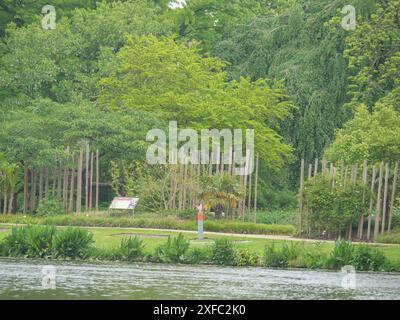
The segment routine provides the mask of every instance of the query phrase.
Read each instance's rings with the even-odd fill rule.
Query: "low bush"
[[[257,212],[257,222],[260,223],[264,224],[281,225],[291,225],[295,226],[296,224],[296,209],[288,209],[284,210],[280,210],[264,211]]]
[[[84,259],[88,257],[91,247],[94,242],[93,238],[93,234],[85,229],[75,228],[67,228],[65,229],[61,229],[55,234],[52,245],[52,253],[54,258],[73,259]]]
[[[137,236],[134,237],[124,238],[121,240],[120,249],[120,253],[121,259],[129,261],[133,261],[142,259],[144,256],[144,247],[143,240],[141,239]]]
[[[289,246],[287,243],[283,243],[279,248],[276,247],[274,242],[266,245],[264,251],[264,267],[274,267],[285,268],[289,266],[289,261],[296,258],[299,254],[299,251],[297,250],[298,246],[291,243]]]
[[[367,271],[379,271],[384,269],[387,263],[386,258],[383,253],[376,250],[366,245],[358,245],[355,250],[355,254],[353,259],[353,263],[354,267],[358,270]]]
[[[85,229],[71,228],[61,230],[57,229],[53,226],[31,226],[26,226],[13,228],[11,234],[5,237],[1,243],[2,251],[5,256],[10,256],[17,257],[21,256],[29,258],[87,258],[93,242],[92,234]]]
[[[51,256],[51,248],[52,240],[56,230],[53,226],[24,226],[22,227],[13,227],[10,235],[6,236],[3,240],[3,248],[2,250],[6,252],[8,256],[19,257],[17,256],[22,256],[30,258],[47,258]]]
[[[65,213],[65,211],[60,200],[55,197],[47,197],[40,200],[37,208],[36,215],[41,216],[45,216],[60,215]]]
[[[261,262],[260,256],[255,252],[245,249],[236,249],[234,253],[234,264],[237,266],[260,266],[260,262]]]
[[[209,249],[210,248],[199,249],[201,248],[193,248],[195,249],[191,249],[187,252],[185,262],[192,264],[198,264],[202,262],[207,262],[211,260],[211,253]]]
[[[235,250],[232,241],[227,238],[221,238],[215,240],[212,246],[211,260],[215,263],[221,265],[234,265],[235,263]]]
[[[347,265],[353,265],[357,270],[366,271],[373,271],[384,270],[387,268],[388,264],[387,260],[383,253],[366,245],[355,245],[350,242],[346,241],[337,241],[333,250],[328,260],[327,267],[335,269],[339,269]]]
[[[185,239],[183,235],[179,232],[178,236],[169,236],[167,242],[156,249],[155,256],[156,260],[163,262],[167,262],[182,263],[187,259],[185,255],[189,248],[189,240]]]
[[[339,269],[346,265],[350,265],[353,263],[353,259],[355,248],[353,244],[351,242],[342,240],[341,241],[337,241],[335,242],[335,246],[329,257],[328,264],[329,267],[335,269]]]
[[[400,244],[400,228],[399,228],[390,232],[379,236],[378,238],[378,242],[382,243],[399,244]]]

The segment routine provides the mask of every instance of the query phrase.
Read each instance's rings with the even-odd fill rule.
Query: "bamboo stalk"
[[[252,186],[252,175],[250,172],[249,176],[249,180],[248,189],[249,189],[248,196],[248,217],[247,221],[250,222],[251,206],[251,202]]]
[[[378,191],[377,195],[376,210],[375,220],[374,231],[374,241],[376,241],[378,237],[379,231],[380,218],[381,200],[381,192],[382,186],[383,170],[384,164],[382,161],[380,165],[379,176]]]
[[[297,225],[299,235],[301,235],[302,225],[303,204],[304,180],[304,159],[301,159],[300,177],[300,181],[299,200],[299,208],[297,222],[298,227]]]
[[[24,198],[23,209],[23,213],[26,214],[28,209],[28,174],[28,168],[26,164],[24,166]]]
[[[398,174],[398,170],[399,162],[397,161],[395,165],[394,175],[393,180],[391,197],[390,206],[389,216],[388,223],[387,231],[390,232],[391,230],[392,218],[393,214],[394,202],[396,194],[397,184]]]
[[[49,188],[49,171],[47,165],[45,168],[45,179],[44,194],[46,198],[48,196]]]
[[[96,199],[95,204],[96,212],[98,212],[99,206],[99,151],[97,148],[96,153]]]
[[[316,176],[318,172],[318,168],[319,164],[318,158],[315,159],[314,172],[314,176]]]
[[[362,199],[363,205],[365,202],[366,192],[366,188],[368,173],[368,164],[366,160],[365,159],[363,166],[362,186]],[[364,213],[363,211],[360,215],[357,234],[359,239],[361,240],[363,236],[364,218]]]
[[[74,167],[71,168],[70,183],[70,187],[69,204],[68,211],[71,212],[73,212],[74,208],[74,191],[75,185],[74,187],[75,181],[75,171]],[[73,159],[73,162],[75,162],[75,159]]]
[[[371,183],[370,198],[369,212],[368,219],[367,236],[367,240],[370,241],[371,230],[372,218],[373,200],[373,196],[375,183],[376,175],[376,166],[374,165],[373,167]]]
[[[386,217],[387,205],[388,184],[390,170],[390,166],[388,161],[386,164],[385,171],[384,194],[382,210],[382,219],[381,230],[381,234],[384,234],[385,228]]]
[[[76,205],[76,212],[79,213],[81,212],[81,207],[82,187],[82,177],[83,157],[83,149],[81,146],[78,161],[77,183]]]
[[[85,211],[88,211],[89,207],[89,152],[90,154],[89,148],[89,144],[87,141],[86,145],[85,162]]]
[[[259,160],[259,155],[257,152],[256,163],[255,179],[254,194],[254,215],[253,220],[254,218],[254,223],[257,223],[257,200],[258,182],[258,178]]]
[[[93,199],[93,170],[94,158],[94,154],[95,153],[91,152],[90,157],[90,173],[89,190],[89,209],[90,213],[92,211]]]

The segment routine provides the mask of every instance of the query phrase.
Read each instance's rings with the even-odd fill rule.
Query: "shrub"
[[[256,253],[252,251],[250,251],[246,249],[236,249],[235,251],[234,264],[237,266],[259,266],[260,264],[260,256]]]
[[[358,270],[366,271],[370,270],[371,271],[379,271],[383,269],[387,263],[386,258],[383,253],[376,250],[366,245],[360,245],[356,247],[353,262],[354,267]]]
[[[8,256],[23,256],[31,258],[46,258],[51,256],[51,247],[53,235],[55,234],[56,230],[53,226],[24,226],[22,227],[17,227],[12,229],[12,233],[4,238],[3,243],[3,248],[2,250],[6,252]]]
[[[144,247],[143,240],[141,239],[137,236],[133,237],[125,238],[121,239],[120,250],[121,259],[131,261],[137,260],[143,258],[144,254]]]
[[[352,183],[349,179],[344,184],[339,183],[332,189],[332,182],[328,176],[319,175],[306,181],[304,191],[305,218],[303,222],[308,225],[315,232],[325,230],[331,236],[335,236],[346,230],[350,224],[357,222],[361,211],[366,213],[367,202],[362,196],[362,186],[359,182],[353,191]]]
[[[342,240],[341,241],[337,241],[333,250],[330,255],[328,263],[328,266],[335,269],[339,269],[346,265],[351,265],[353,262],[353,257],[355,249],[354,245],[351,242]]]
[[[211,258],[214,263],[221,265],[233,265],[235,261],[235,255],[234,246],[232,242],[232,241],[227,238],[219,238],[221,239],[216,239],[212,246],[212,256]]]
[[[93,234],[85,229],[75,228],[67,228],[59,231],[55,236],[53,240],[52,246],[53,256],[56,258],[65,258],[74,259],[78,258],[83,259],[87,257],[89,253],[91,246],[94,242],[93,238]]]
[[[185,239],[181,232],[176,236],[172,236],[174,237],[169,236],[167,242],[156,249],[155,255],[156,261],[169,262],[176,262],[174,263],[185,262],[185,254],[189,248],[189,240]]]
[[[210,251],[206,248],[202,249],[198,248],[194,248],[194,249],[188,251],[188,252],[186,255],[186,260],[185,262],[192,264],[197,264],[201,262],[205,262],[210,260]]]
[[[36,215],[41,216],[61,215],[65,213],[65,211],[59,199],[58,199],[54,197],[47,197],[40,200],[37,208]]]
[[[296,210],[292,209],[289,209],[285,210],[279,210],[265,211],[257,212],[257,221],[258,223],[274,225],[296,225]]]
[[[399,244],[400,244],[400,228],[395,230],[394,230],[389,233],[384,234],[379,236],[378,238],[378,242],[384,243]]]
[[[264,251],[264,267],[275,267],[284,268],[288,267],[290,260],[296,258],[298,254],[296,250],[296,246],[291,242],[290,247],[287,243],[283,243],[279,249],[277,249],[274,242],[266,245]]]

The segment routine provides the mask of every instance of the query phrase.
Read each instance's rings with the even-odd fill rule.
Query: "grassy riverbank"
[[[197,240],[195,233],[183,232],[180,237],[180,243],[175,244],[180,231],[162,231],[156,230],[117,228],[81,228],[90,232],[93,236],[93,245],[85,258],[91,260],[126,260],[127,254],[123,255],[121,243],[129,238],[138,240],[142,243],[140,255],[131,260],[169,262],[174,259],[182,263],[203,263],[245,266],[262,266],[286,268],[337,269],[343,264],[358,264],[358,269],[365,270],[400,271],[400,245],[369,244],[369,245],[354,244],[349,247],[344,243],[338,248],[334,243],[320,242],[306,242],[266,239],[261,236],[255,237],[206,234],[203,241]],[[11,234],[11,225],[1,225],[0,240]],[[187,246],[183,253],[176,255],[182,248]],[[57,230],[64,230],[68,228],[58,227]],[[165,248],[169,241],[169,248]],[[379,261],[379,265],[374,262]]]

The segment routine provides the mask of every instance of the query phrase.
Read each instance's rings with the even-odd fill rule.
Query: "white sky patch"
[[[187,0],[175,0],[170,2],[169,1],[168,7],[173,10],[177,9],[181,9],[185,7],[187,4]]]

